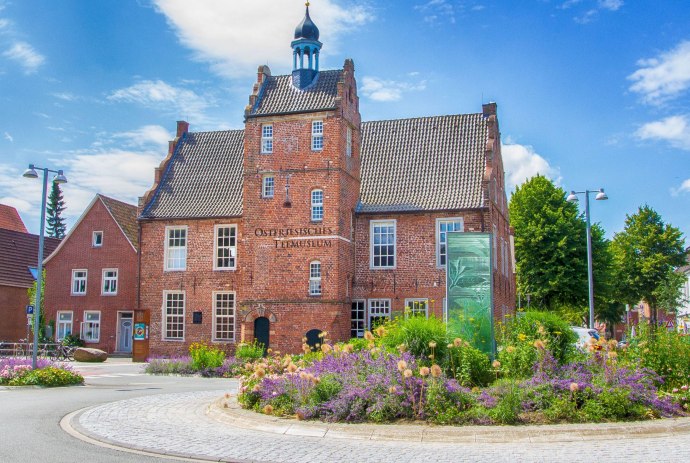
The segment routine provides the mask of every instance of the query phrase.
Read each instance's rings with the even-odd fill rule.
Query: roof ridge
[[[223,130],[216,130],[196,131],[190,131],[186,133],[191,134],[200,134],[213,133],[228,132],[226,133],[235,132],[244,132],[245,129],[225,129]]]
[[[408,118],[388,119],[375,120],[367,121],[362,121],[362,124],[366,124],[378,122],[394,122],[403,121],[422,120],[438,118],[446,118],[464,116],[469,116],[484,115],[481,113],[461,113],[459,114],[433,115],[431,116],[420,116]]]
[[[339,69],[335,68],[337,69],[319,70],[318,73],[334,73],[343,72],[344,70],[343,69]],[[268,76],[269,80],[271,78],[288,77],[291,78],[293,74],[282,74],[278,75],[274,75]]]

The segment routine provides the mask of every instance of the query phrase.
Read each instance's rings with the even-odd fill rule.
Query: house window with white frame
[[[269,154],[273,153],[273,124],[266,124],[262,126],[261,149],[261,154]]]
[[[311,222],[319,222],[323,220],[324,208],[323,203],[324,197],[323,190],[313,190],[311,193]]]
[[[352,129],[349,125],[346,130],[346,156],[351,157],[352,155]]]
[[[56,328],[56,341],[60,341],[66,337],[72,334],[73,328],[73,311],[58,311],[56,315],[57,315]]]
[[[185,300],[185,292],[164,292],[163,334],[163,339],[168,340],[184,340],[184,335]]]
[[[234,270],[236,267],[236,257],[237,247],[236,243],[237,235],[237,229],[236,225],[215,225],[215,251],[214,270]]]
[[[117,295],[118,277],[118,269],[103,269],[102,278],[102,295]]]
[[[314,151],[319,151],[323,149],[324,144],[323,125],[323,121],[313,121],[312,126],[311,149]]]
[[[369,309],[368,326],[370,330],[372,330],[389,320],[391,316],[391,299],[369,299]]]
[[[233,341],[235,337],[235,292],[214,292],[214,318],[213,341]]]
[[[262,178],[262,198],[273,198],[275,189],[275,180],[273,175],[267,175]]]
[[[101,247],[103,243],[103,231],[94,231],[92,235],[92,246],[95,247]]]
[[[71,289],[72,287],[71,295],[85,295],[87,290],[87,269],[77,269],[72,271],[72,282]]]
[[[409,298],[405,300],[405,316],[423,316],[428,319],[428,298]]]
[[[100,339],[100,331],[101,311],[84,311],[84,320],[81,324],[81,339],[88,343],[97,343]]]
[[[371,268],[395,268],[396,264],[396,224],[395,220],[381,220],[379,221],[371,221],[370,228]]]
[[[320,296],[322,293],[322,285],[321,262],[319,261],[312,261],[310,264],[309,291],[309,296]]]
[[[366,327],[366,304],[364,300],[357,300],[352,302],[351,307],[351,338],[363,338]]]
[[[436,220],[436,240],[437,262],[437,266],[445,269],[447,256],[447,233],[452,232],[460,232],[464,231],[464,224],[462,218],[445,218]]]
[[[165,271],[181,271],[186,269],[187,245],[187,226],[175,226],[173,227],[166,227],[165,256]]]

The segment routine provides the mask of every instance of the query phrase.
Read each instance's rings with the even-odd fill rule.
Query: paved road
[[[104,364],[77,366],[86,378],[86,386],[61,388],[0,388],[0,463],[42,462],[61,463],[75,463],[82,462],[95,463],[140,462],[144,463],[165,461],[159,458],[147,457],[95,446],[76,439],[63,431],[59,425],[61,419],[67,414],[77,409],[124,399],[163,394],[202,390],[213,390],[216,396],[235,389],[235,380],[149,376],[142,373],[140,365],[124,359],[113,359]],[[131,420],[125,419],[121,426],[128,426]]]

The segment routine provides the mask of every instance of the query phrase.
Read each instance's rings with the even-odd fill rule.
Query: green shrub
[[[469,343],[458,338],[446,347],[446,358],[444,364],[446,375],[455,379],[463,386],[467,387],[488,385],[495,378],[490,359],[486,354],[469,344]]]
[[[62,339],[62,344],[68,346],[83,347],[85,346],[85,342],[76,334],[69,334]]]
[[[522,315],[512,319],[498,330],[498,337],[503,351],[509,346],[517,348],[519,344],[524,343],[533,344],[538,340],[543,342],[546,349],[550,350],[556,360],[561,364],[568,362],[575,351],[575,344],[578,336],[573,332],[568,323],[555,314],[549,312],[529,311]],[[522,351],[521,355],[526,354]]]
[[[390,351],[394,351],[402,345],[417,358],[428,363],[444,363],[447,349],[447,332],[445,323],[431,314],[428,318],[422,315],[397,318],[383,325],[384,330],[380,340],[381,344]]]
[[[477,403],[471,393],[460,390],[458,391],[450,392],[441,381],[431,381],[427,391],[427,402],[425,408],[425,414],[430,422],[443,425],[459,423],[463,421],[465,412],[473,407]]]
[[[194,342],[189,347],[189,351],[192,361],[192,369],[197,370],[212,369],[220,367],[223,363],[225,359],[225,352],[218,348],[201,342]]]
[[[503,424],[516,424],[519,420],[519,415],[522,409],[522,396],[521,391],[517,383],[513,380],[503,380],[496,386],[499,390],[500,399],[495,407],[489,410],[489,415],[496,423]]]
[[[154,358],[148,359],[148,362],[145,368],[145,373],[157,375],[171,375],[175,374],[182,375],[189,375],[195,373],[191,358],[187,357],[179,357],[175,358]]]
[[[538,358],[538,351],[533,344],[526,339],[525,341],[519,341],[514,345],[502,346],[498,353],[498,359],[501,364],[501,372],[505,377],[514,378],[528,378],[532,376],[533,370],[533,366]]]
[[[244,342],[238,344],[235,353],[235,357],[243,361],[252,360],[263,358],[264,354],[264,350],[263,345],[254,340],[250,343]]]
[[[34,385],[50,387],[64,386],[69,385],[82,384],[84,379],[80,374],[57,367],[49,366],[40,369],[30,370],[20,376],[13,379],[9,382],[9,386],[21,386]]]
[[[342,389],[342,383],[337,378],[336,374],[325,374],[319,378],[319,381],[310,392],[309,403],[316,404],[320,404],[329,401],[339,393]]]

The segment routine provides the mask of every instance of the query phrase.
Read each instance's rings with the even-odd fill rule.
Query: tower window
[[[346,137],[346,155],[349,157],[353,156],[352,155],[352,128],[348,126],[347,128]]]
[[[263,154],[269,154],[273,152],[273,128],[272,124],[267,124],[262,126],[261,152]]]
[[[323,190],[313,190],[311,193],[311,221],[323,221]]]
[[[274,178],[271,174],[270,176],[264,176],[262,182],[262,198],[273,198],[274,196],[275,183],[274,182]]]
[[[322,294],[321,279],[321,263],[318,261],[314,261],[310,263],[309,296],[318,296]]]
[[[319,151],[323,149],[324,140],[323,137],[323,121],[312,121],[312,151]]]

